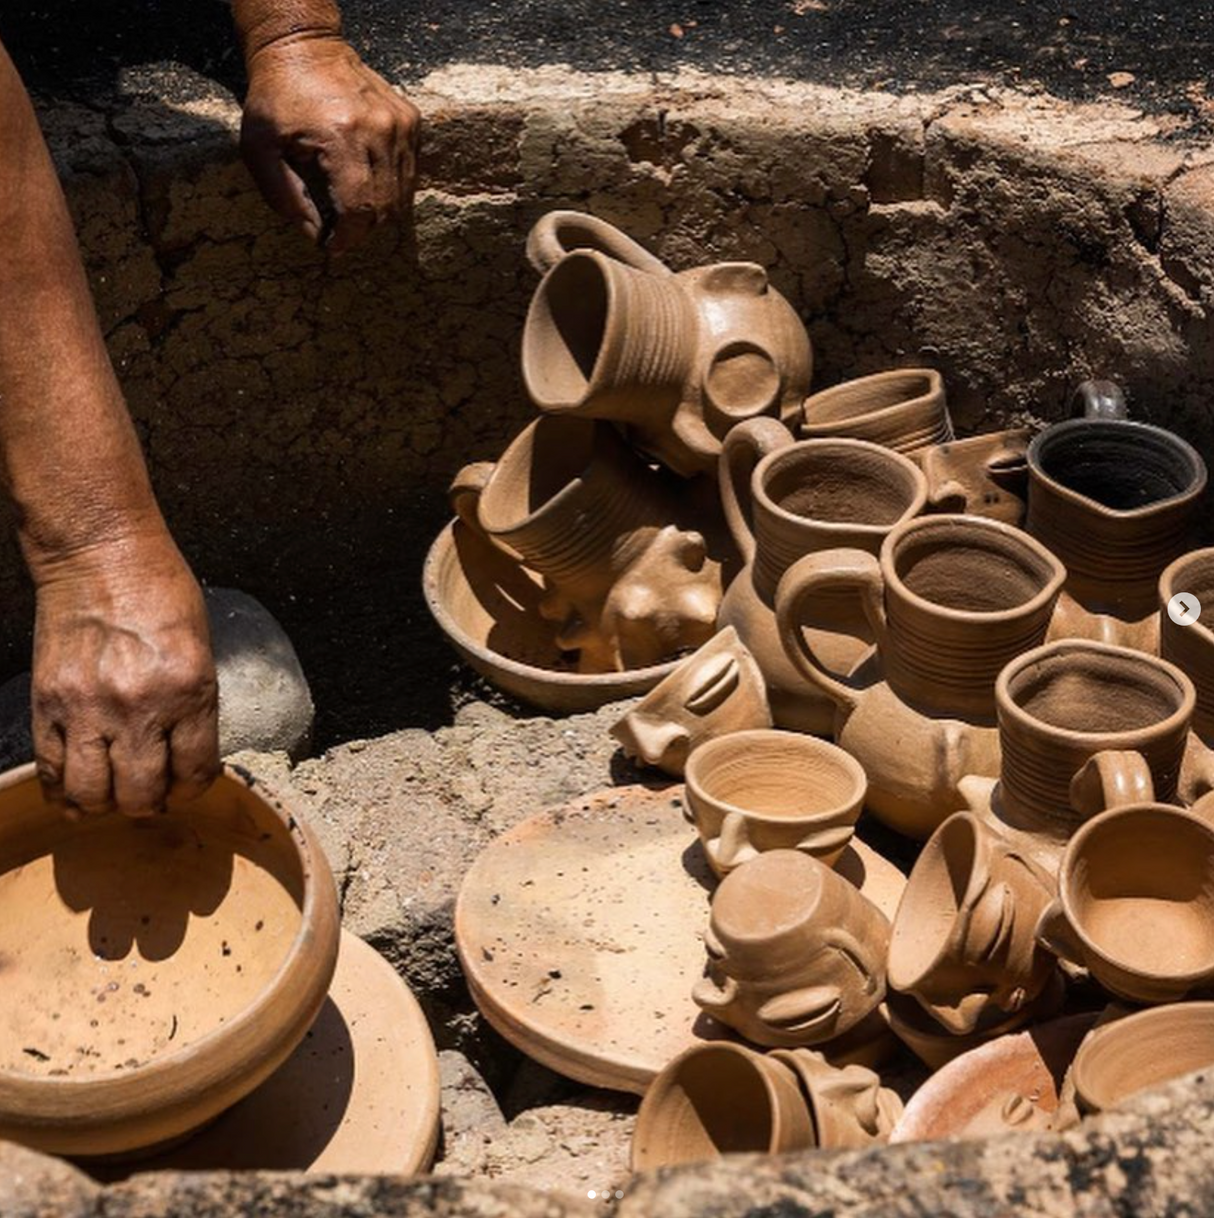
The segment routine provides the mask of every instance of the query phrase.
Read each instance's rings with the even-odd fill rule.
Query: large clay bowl
[[[287,805],[250,775],[228,767],[206,795],[155,817],[132,819],[117,814],[73,822],[44,802],[31,765],[0,775],[0,965],[4,987],[0,1013],[0,1137],[55,1153],[90,1156],[124,1154],[176,1139],[206,1123],[257,1087],[294,1051],[322,1007],[336,963],[339,927],[335,886],[323,853]]]
[[[554,626],[539,616],[540,585],[535,577],[457,520],[442,530],[429,551],[423,570],[423,589],[430,612],[456,649],[475,670],[497,688],[531,705],[560,714],[592,710],[607,703],[646,693],[676,668],[682,656],[660,664],[624,672],[584,674],[574,671],[555,644]]]

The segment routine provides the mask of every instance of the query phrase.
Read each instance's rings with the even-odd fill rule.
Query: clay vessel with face
[[[1026,454],[1029,438],[1028,430],[1017,429],[956,440],[920,450],[915,455],[928,481],[930,506],[937,511],[982,516],[1019,527],[1024,521],[1028,481]]]
[[[808,1098],[817,1136],[817,1146],[822,1149],[856,1148],[886,1142],[903,1111],[902,1101],[894,1091],[882,1087],[879,1075],[861,1065],[850,1065],[840,1068],[831,1065],[821,1053],[806,1049],[776,1051],[770,1056],[795,1071]]]
[[[712,739],[734,732],[771,727],[771,720],[762,673],[731,626],[719,632],[683,662],[610,729],[628,756],[681,778],[691,750]]]
[[[885,966],[890,924],[851,884],[818,860],[797,851],[778,850],[759,855],[728,875],[715,893],[705,943],[709,958],[706,977],[695,985],[692,997],[703,1010],[755,1043],[776,1048],[823,1044],[850,1030],[878,1006],[885,994]]]
[[[1053,961],[1035,940],[1036,924],[1051,899],[1050,877],[1016,851],[994,830],[969,813],[958,813],[944,822],[928,842],[915,865],[893,924],[887,977],[892,988],[912,995],[948,1032],[962,1036],[1019,1012],[1041,993],[1052,973]]]

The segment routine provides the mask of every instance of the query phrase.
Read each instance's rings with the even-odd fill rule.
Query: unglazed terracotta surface
[[[794,420],[812,375],[812,349],[803,324],[756,263],[723,263],[673,274],[662,263],[605,221],[575,212],[558,211],[541,218],[528,240],[528,254],[544,277],[531,302],[523,334],[522,369],[529,394],[541,411],[611,420],[624,425],[631,440],[680,475],[712,471],[728,429],[743,420],[763,416]]]
[[[175,1150],[135,1164],[138,1170],[244,1170],[409,1175],[425,1171],[433,1161],[439,1138],[440,1094],[438,1059],[426,1019],[407,985],[384,958],[356,936],[343,931],[336,969],[326,1002],[307,1036],[287,1061],[253,1093]]]
[[[778,630],[789,662],[835,704],[834,739],[860,761],[869,779],[868,808],[884,822],[907,836],[925,840],[951,811],[963,805],[958,783],[968,774],[997,774],[1000,757],[993,691],[996,677],[1007,662],[1042,641],[1066,571],[1046,549],[1012,526],[976,517],[943,515],[903,522],[889,533],[878,557],[855,549],[805,556],[791,567],[780,582],[776,597]],[[804,624],[821,598],[848,601],[865,613],[877,647],[844,679],[833,672]]]
[[[789,432],[773,420],[763,419],[740,425],[727,436],[720,468],[720,494],[726,517],[746,567],[730,584],[720,606],[719,626],[733,625],[766,677],[774,722],[784,728],[829,735],[836,714],[831,700],[797,671],[781,645],[774,614],[776,589],[785,571],[800,558],[848,547],[875,554],[893,527],[919,513],[926,503],[927,482],[912,461],[882,446],[851,439],[794,442]],[[825,664],[836,673],[848,673],[872,642],[871,627],[857,605],[849,598],[825,597],[806,607],[804,624]]]
[[[682,778],[689,753],[700,745],[730,733],[772,726],[763,673],[732,627],[726,627],[684,661],[611,728],[612,735],[621,743],[626,755]]]
[[[848,437],[870,441],[907,454],[953,440],[953,429],[947,406],[944,383],[939,373],[931,369],[906,368],[883,372],[847,381],[813,395],[804,401],[799,434],[805,439]]]
[[[887,1142],[903,1110],[902,1101],[894,1091],[881,1086],[881,1079],[875,1072],[860,1065],[832,1066],[821,1053],[808,1049],[774,1050],[770,1056],[795,1072],[809,1106],[815,1133],[815,1144],[822,1149],[855,1149]]]
[[[823,1044],[848,1032],[875,1009],[884,997],[889,924],[884,915],[853,886],[820,861],[798,851],[777,850],[758,855],[727,875],[716,892],[704,941],[708,956],[707,974],[694,988],[694,1001],[715,1020],[734,1028],[751,1042],[778,1048]]]
[[[1030,436],[1026,429],[1014,429],[956,440],[919,450],[914,454],[928,481],[930,507],[937,511],[982,516],[1020,527],[1025,518],[1028,475],[1026,454]]]
[[[31,765],[0,778],[0,960],[4,961],[5,1001],[0,1006],[0,1136],[41,1149],[75,1155],[117,1155],[177,1138],[213,1118],[262,1083],[302,1040],[323,1004],[338,950],[336,891],[326,861],[310,834],[280,797],[247,774],[229,769],[202,798],[145,820],[113,815],[71,823],[43,800]]]
[[[686,806],[712,869],[721,877],[764,851],[795,848],[833,865],[850,842],[863,805],[867,785],[863,769],[856,760],[837,746],[807,735],[775,730],[755,730],[734,733],[711,741],[693,753],[686,770]]]
[[[979,1138],[1048,1128],[1058,1105],[1064,1078],[1080,1044],[1094,1022],[1094,1015],[1078,1014],[1043,1023],[1022,1032],[1005,1035],[958,1056],[941,1068],[912,1096],[891,1135],[891,1143],[950,1138]]]
[[[1052,878],[987,825],[965,812],[950,817],[933,834],[915,864],[893,925],[888,962],[889,986],[914,997],[929,1015],[951,1033],[963,1035],[1013,1016],[1042,993],[1054,967],[1052,959],[1036,942],[1037,923],[1051,900]]]
[[[1116,996],[1137,1003],[1168,1003],[1214,984],[1214,825],[1184,810],[1160,804],[1135,804],[1104,812],[1083,825],[1072,838],[1063,857],[1059,873],[1057,902],[1043,915],[1039,935],[1049,949],[1088,969],[1094,979]]]

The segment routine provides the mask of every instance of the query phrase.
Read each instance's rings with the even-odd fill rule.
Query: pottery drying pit
[[[473,1060],[498,1097],[461,1124],[460,1103],[487,1091],[448,1077],[448,1129],[437,1170],[483,1181],[442,1187],[454,1214],[495,1203],[517,1214],[603,1212],[585,1193],[619,1188],[622,1214],[743,1212],[751,1205],[854,1208],[918,1197],[926,1208],[942,1205],[937,1168],[993,1205],[1022,1205],[1025,1182],[1060,1206],[1085,1188],[1116,1196],[1129,1186],[1101,1176],[1035,1179],[1033,1162],[1061,1152],[1078,1162],[1107,1139],[1150,1142],[1129,1117],[1061,1138],[1024,1136],[1023,1149],[867,1152],[865,1164],[813,1154],[770,1170],[754,1161],[629,1182],[620,1154],[633,1105],[617,1094],[594,1096],[528,1067],[478,1018],[456,966],[451,931],[455,890],[479,852],[541,812],[637,777],[606,734],[620,710],[553,721],[499,699],[455,669],[418,588],[423,553],[447,519],[446,483],[469,459],[495,459],[532,415],[517,378],[517,341],[535,280],[519,254],[532,220],[554,206],[588,207],[631,231],[675,268],[753,257],[806,320],[815,343],[814,390],[904,361],[942,369],[959,435],[1066,417],[1071,387],[1087,373],[1108,372],[1128,384],[1136,418],[1174,428],[1210,458],[1214,370],[1206,294],[1214,287],[1214,177],[1206,150],[1160,119],[1112,102],[1082,106],[985,88],[915,98],[686,75],[647,79],[455,67],[433,75],[417,92],[431,122],[427,187],[419,198],[416,240],[399,249],[385,241],[328,274],[271,223],[233,159],[234,110],[205,80],[187,78],[168,102],[145,80],[107,116],[64,102],[45,107],[116,360],[126,381],[166,509],[203,577],[254,591],[292,630],[317,695],[327,756],[302,763],[292,780],[334,863],[348,926],[381,950],[409,979],[443,1049]],[[1203,1180],[1184,1159],[1184,1123],[1154,1108],[1153,1165],[1134,1186],[1159,1198]],[[170,1174],[109,1186],[114,1213],[187,1186]],[[287,1204],[249,1183],[229,1182],[229,1206]],[[53,1070],[59,1046],[43,1043],[22,1064],[32,1073]],[[296,1176],[281,1184],[301,1205],[318,1204],[315,1184]],[[385,735],[386,731],[448,721],[451,700],[464,704],[453,729]],[[539,1188],[486,1202],[495,1175]],[[1199,1084],[1173,1101],[1201,1115],[1214,1100]],[[421,1212],[439,1212],[418,1186],[399,1193]],[[582,1150],[546,1176],[560,1141]],[[496,1164],[485,1158],[482,1135],[507,1147]],[[851,1171],[851,1196],[832,1191],[838,1170]]]

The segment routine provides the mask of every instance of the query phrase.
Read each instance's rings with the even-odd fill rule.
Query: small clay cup
[[[889,938],[889,921],[850,883],[819,860],[799,851],[775,850],[758,855],[729,874],[715,892],[705,943],[709,958],[706,977],[695,985],[692,997],[703,1010],[758,1045],[789,1048],[828,1043],[855,1027],[879,1005],[885,995],[885,964]]]
[[[808,397],[804,403],[800,435],[806,439],[849,437],[869,441],[906,453],[951,441],[953,434],[942,376],[933,369],[907,368],[888,371],[847,381]]]
[[[774,1058],[735,1044],[716,1042],[693,1046],[670,1062],[653,1081],[639,1109],[632,1142],[631,1167],[636,1171],[711,1160],[730,1153],[778,1153],[812,1147],[815,1143],[814,1125],[794,1071]]]
[[[1112,1109],[1135,1094],[1214,1064],[1214,1002],[1203,1001],[1161,1006],[1131,1014],[1096,1028],[1080,1045],[1067,1080],[1082,1113],[1093,1114]]]
[[[773,1051],[770,1057],[795,1071],[808,1102],[816,1135],[816,1146],[821,1149],[856,1149],[886,1142],[904,1110],[901,1100],[895,1092],[881,1086],[881,1079],[875,1072],[860,1065],[851,1065],[841,1068],[831,1065],[821,1053],[807,1049]]]
[[[1064,854],[1058,878],[1058,897],[1043,914],[1038,933],[1043,944],[1061,957],[1086,968],[1112,994],[1134,1003],[1157,1004],[1175,1001],[1214,982],[1214,826],[1182,809],[1153,802],[1109,809],[1076,831]]]
[[[1055,846],[1066,841],[1083,820],[1113,806],[1155,800],[1174,803],[1195,700],[1194,685],[1178,667],[1135,650],[1076,639],[1048,644],[1015,658],[1001,671],[996,686],[1002,764],[993,802],[998,818]]]
[[[708,742],[693,753],[686,767],[686,800],[689,819],[695,824],[711,867],[721,877],[763,852],[778,849],[800,850],[832,865],[849,843],[864,802],[867,785],[863,770],[855,759],[833,744],[803,734],[772,730],[756,730],[733,733]]]
[[[1015,429],[951,441],[920,450],[914,454],[928,481],[930,508],[936,511],[981,516],[1019,527],[1023,524],[1026,508],[1028,472],[1026,454],[1030,433],[1024,429]]]
[[[1051,900],[1051,879],[1038,866],[1011,847],[1001,835],[969,813],[961,811],[944,822],[927,843],[913,869],[892,927],[887,977],[891,988],[912,995],[947,1031],[959,1035],[971,1034],[981,1025],[1015,1015],[1044,990],[1055,964],[1035,940],[1036,925]]]
[[[728,626],[686,659],[609,729],[621,744],[626,755],[682,778],[689,754],[702,744],[730,733],[770,727],[772,722],[762,673],[733,628]]]

